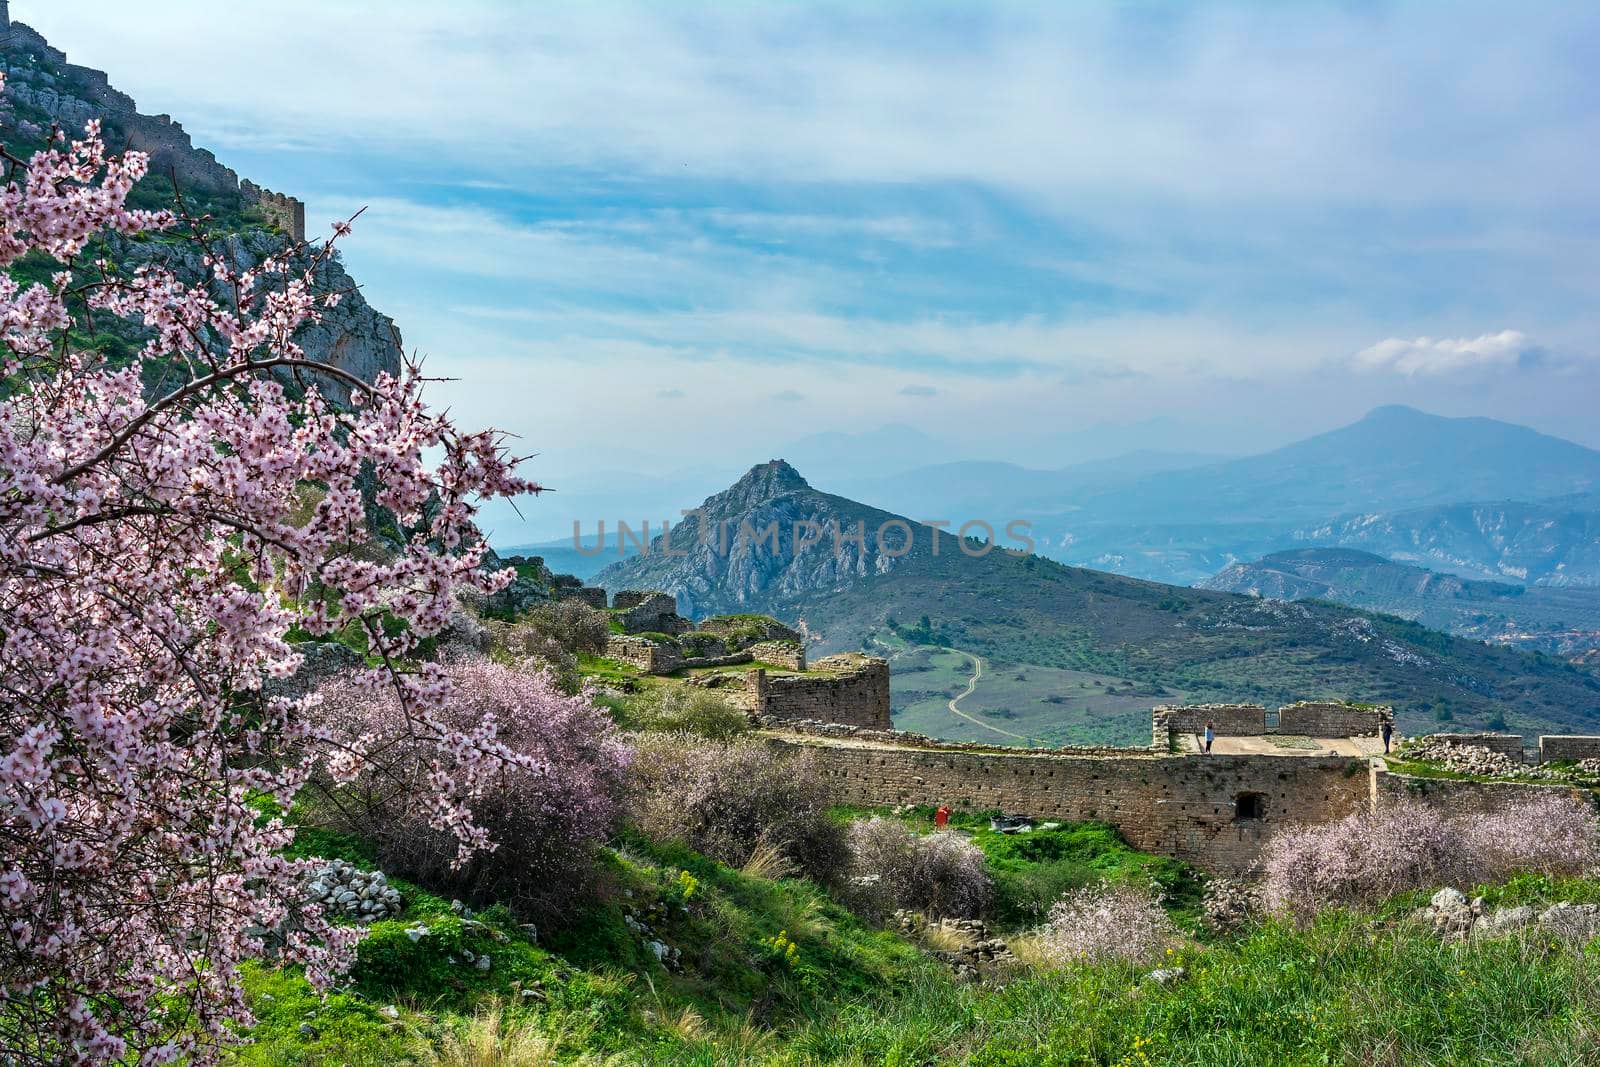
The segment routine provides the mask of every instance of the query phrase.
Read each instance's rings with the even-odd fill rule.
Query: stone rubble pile
[[[1540,910],[1526,905],[1488,910],[1482,897],[1470,900],[1458,890],[1446,887],[1434,895],[1429,904],[1417,910],[1412,917],[1432,928],[1445,941],[1461,941],[1506,935],[1523,929],[1536,928],[1562,940],[1582,944],[1600,936],[1600,904],[1577,904],[1562,902]]]
[[[682,967],[680,950],[668,944],[658,936],[649,921],[634,906],[628,906],[624,913],[624,922],[633,933],[641,938],[660,963],[669,970],[678,971]],[[666,919],[666,906],[657,902],[646,906],[645,914],[660,921]]]
[[[1217,877],[1208,883],[1202,905],[1203,913],[1202,922],[1213,932],[1227,933],[1241,930],[1263,911],[1263,903],[1259,887],[1245,882]]]
[[[1429,763],[1442,769],[1456,773],[1482,777],[1515,777],[1529,779],[1556,779],[1560,776],[1543,768],[1529,765],[1507,754],[1479,746],[1458,744],[1431,736],[1421,738],[1406,745],[1400,754],[1403,759]]]
[[[940,932],[961,939],[961,946],[953,950],[931,950],[929,954],[949,966],[956,977],[965,980],[976,980],[996,970],[1016,966],[1018,960],[1004,940],[994,936],[982,920],[949,918],[931,921],[920,912],[899,910],[894,917],[901,932],[911,937],[926,939],[928,932]]]
[[[334,859],[316,869],[306,881],[307,898],[324,906],[325,913],[331,917],[342,916],[364,924],[399,914],[404,907],[400,893],[389,884],[382,870],[365,871],[346,861]]]

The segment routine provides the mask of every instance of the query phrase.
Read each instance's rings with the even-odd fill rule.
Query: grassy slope
[[[401,882],[409,908],[400,918],[376,924],[347,987],[320,1001],[296,972],[255,967],[246,988],[261,1020],[236,1058],[248,1064],[390,1064],[426,1061],[424,1051],[496,998],[536,1038],[530,1063],[571,1062],[585,1056],[626,1064],[1143,1064],[1215,1065],[1386,1062],[1450,1064],[1577,1062],[1600,1047],[1600,955],[1530,940],[1451,947],[1398,918],[1418,903],[1417,895],[1397,900],[1379,918],[1332,912],[1307,931],[1270,923],[1238,941],[1191,945],[1168,961],[1188,968],[1188,979],[1169,988],[1143,981],[1143,968],[1099,966],[1026,976],[1003,986],[962,986],[896,934],[866,929],[806,881],[750,878],[687,852],[628,839],[611,862],[615,894],[545,945],[532,944],[509,916],[492,909],[479,915],[489,932],[475,934],[446,901]],[[1033,924],[1038,905],[1073,887],[1102,879],[1158,883],[1181,925],[1194,931],[1200,884],[1181,864],[1133,852],[1106,827],[1088,824],[1013,836],[991,833],[977,818],[957,818],[985,851],[999,885],[1001,926]],[[1600,899],[1600,881],[1525,879],[1485,891],[1493,904]],[[645,913],[659,935],[684,953],[683,973],[666,972],[622,919],[626,905]],[[301,836],[299,851],[365,860],[360,842],[312,830]],[[784,930],[800,946],[796,965],[783,964],[764,943]],[[492,955],[488,974],[449,960],[463,948]],[[403,931],[421,920],[433,931],[415,943]],[[904,815],[926,826],[932,812],[917,810]]]

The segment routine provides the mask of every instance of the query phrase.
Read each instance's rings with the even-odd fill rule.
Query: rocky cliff
[[[132,98],[112,87],[107,73],[74,64],[29,26],[14,21],[0,37],[0,68],[6,72],[6,92],[0,96],[0,139],[21,153],[43,145],[54,122],[73,135],[90,119],[100,118],[107,143],[113,150],[136,149],[151,155],[151,172],[130,199],[140,207],[170,206],[174,181],[189,205],[212,216],[221,242],[240,268],[252,265],[294,238],[292,201],[244,182],[209,151],[194,145],[190,135],[168,115],[143,115]],[[369,305],[336,258],[322,269],[322,283],[346,294],[320,325],[308,329],[299,339],[309,355],[369,381],[381,371],[399,371],[403,344],[392,320]],[[192,249],[162,242],[117,241],[111,252],[126,268],[159,259],[182,278],[195,282],[202,277],[198,253]]]

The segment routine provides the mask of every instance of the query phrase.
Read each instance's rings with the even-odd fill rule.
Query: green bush
[[[657,684],[643,687],[639,691],[605,698],[603,702],[619,725],[630,732],[687,735],[715,740],[726,740],[744,733],[750,728],[746,713],[730,704],[715,691],[698,686],[674,684]]]

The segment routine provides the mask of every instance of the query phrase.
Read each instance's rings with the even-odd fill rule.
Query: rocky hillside
[[[1281,600],[1321,599],[1398,616],[1461,635],[1505,643],[1570,657],[1600,646],[1600,590],[1586,587],[1526,587],[1514,583],[1473,580],[1391,560],[1355,549],[1308,548],[1271,554],[1256,561],[1229,565],[1201,587]]]
[[[815,491],[789,464],[776,460],[754,468],[729,489],[704,501],[705,543],[692,519],[651,544],[649,553],[609,566],[594,581],[608,588],[662,588],[678,594],[683,609],[696,615],[758,610],[804,626],[826,651],[869,647],[892,632],[937,634],[937,641],[998,661],[1086,671],[1204,699],[1279,701],[1327,696],[1394,703],[1408,732],[1442,717],[1461,724],[1499,724],[1527,732],[1592,729],[1600,720],[1600,678],[1565,662],[1458,638],[1401,620],[1320,602],[1288,603],[1159,584],[1064,565],[999,549],[970,556],[952,535],[847,499]],[[833,545],[833,524],[847,534],[863,523],[866,537]],[[902,527],[913,532],[912,550],[895,556],[903,544]],[[756,536],[776,522],[777,546]],[[883,546],[874,535],[886,528]]]
[[[804,599],[820,591],[843,587],[866,575],[887,573],[934,548],[929,537],[903,557],[895,558],[904,536],[896,531],[886,531],[883,553],[874,534],[885,523],[900,521],[893,514],[814,490],[787,461],[773,460],[753,468],[728,489],[705,500],[696,516],[689,517],[671,531],[670,544],[659,536],[648,553],[608,566],[593,581],[608,588],[661,588],[678,594],[681,609],[696,616],[756,610],[759,605]],[[844,540],[859,527],[866,533],[859,541]],[[841,551],[835,551],[834,529],[839,530]],[[953,540],[947,537],[946,551],[955,551]]]
[[[175,183],[191,210],[211,216],[211,230],[241,268],[255,263],[285,244],[284,216],[263,209],[261,194],[205,149],[194,145],[180,123],[165,115],[142,115],[133,99],[113,87],[106,73],[69,63],[65,54],[24,24],[14,22],[0,38],[0,68],[6,72],[6,90],[0,97],[0,137],[15,154],[24,155],[45,144],[53,123],[75,135],[89,119],[101,119],[105,138],[112,150],[137,149],[151,154],[151,171],[129,198],[138,207],[172,207]],[[402,359],[401,339],[391,319],[370,306],[337,259],[325,266],[324,284],[346,294],[321,325],[300,338],[309,355],[368,380],[382,370],[397,371]],[[107,251],[126,268],[159,261],[185,279],[200,279],[198,254],[191,248],[158,239],[120,241]],[[23,261],[13,271],[23,281],[41,280],[53,266]],[[96,342],[115,347],[118,337],[96,338]],[[131,344],[139,339],[130,335],[119,340]]]
[[[1296,541],[1358,548],[1384,557],[1472,577],[1508,580],[1519,584],[1600,588],[1600,494],[1588,493],[1534,502],[1465,503],[1354,515],[1296,530],[1291,536]]]
[[[1350,602],[1361,598],[1376,603],[1407,599],[1482,603],[1522,596],[1521,585],[1471,580],[1389,560],[1364,551],[1336,548],[1308,548],[1275,553],[1254,562],[1233,564],[1200,587],[1284,600],[1320,598]]]

